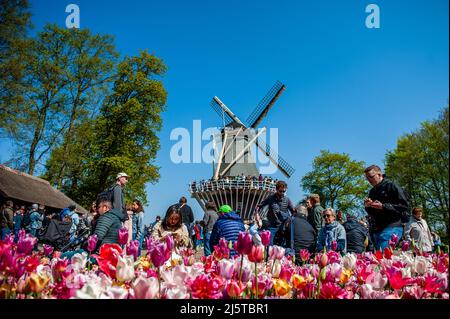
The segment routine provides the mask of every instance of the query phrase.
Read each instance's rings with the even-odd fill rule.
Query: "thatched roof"
[[[76,203],[60,191],[52,187],[48,181],[10,168],[0,164],[0,193],[4,198],[13,200],[16,199],[24,202],[44,204],[45,206],[57,209],[62,209],[69,206],[70,204],[75,203],[78,211],[84,214],[88,214],[88,211]]]

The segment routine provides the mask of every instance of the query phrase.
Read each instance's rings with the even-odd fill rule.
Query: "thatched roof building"
[[[68,206],[73,203],[75,203],[78,211],[84,214],[88,214],[88,211],[76,203],[60,191],[52,187],[48,181],[10,168],[0,164],[0,204],[4,203],[7,200],[12,200],[14,204],[25,205],[36,203],[43,204],[47,207],[47,210],[60,210]]]

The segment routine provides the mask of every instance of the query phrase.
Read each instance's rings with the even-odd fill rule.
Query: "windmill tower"
[[[226,123],[221,131],[220,138],[221,146],[217,163],[214,168],[213,178],[207,181],[191,183],[189,191],[192,197],[196,199],[204,210],[206,201],[212,201],[219,207],[225,204],[229,205],[240,214],[243,219],[252,219],[256,205],[275,192],[275,183],[267,180],[258,180],[259,173],[252,149],[253,144],[261,150],[288,179],[294,173],[294,169],[266,143],[260,136],[265,132],[266,128],[256,129],[285,89],[285,85],[278,81],[260,102],[247,120],[247,126],[215,95],[210,105]],[[257,178],[255,179],[247,179],[248,176]],[[267,213],[263,211],[262,217]]]

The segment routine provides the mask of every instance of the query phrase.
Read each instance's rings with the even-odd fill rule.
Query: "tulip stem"
[[[255,299],[259,299],[258,286],[258,275],[257,262],[255,262],[255,277],[256,291],[256,295]]]
[[[158,284],[159,298],[162,299],[161,296],[161,278],[160,267],[157,268],[158,276]]]
[[[242,275],[243,259],[243,253],[241,256],[240,266],[239,277],[239,281],[241,284],[242,280]]]

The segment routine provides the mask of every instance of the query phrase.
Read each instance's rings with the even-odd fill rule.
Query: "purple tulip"
[[[139,251],[139,241],[135,240],[132,240],[126,247],[126,254],[129,255],[133,256],[136,260],[137,259]]]
[[[402,251],[408,251],[410,247],[410,246],[409,242],[405,240],[405,241],[402,242]]]
[[[118,237],[118,241],[119,245],[123,246],[123,245],[127,244],[128,240],[128,229],[124,227],[123,227],[119,229]]]
[[[48,256],[52,254],[54,249],[53,247],[45,244],[43,246],[43,252],[45,256]]]
[[[247,255],[251,252],[253,244],[252,236],[247,232],[240,232],[238,236],[238,238],[235,245],[235,249],[239,254],[243,255]]]
[[[88,238],[88,241],[87,250],[92,253],[96,248],[97,246],[98,239],[96,233]]]
[[[265,230],[260,233],[260,235],[262,244],[266,247],[270,245],[271,235],[271,234],[269,230]]]
[[[165,243],[154,240],[150,237],[148,237],[146,242],[147,244],[147,249],[152,263],[155,267],[159,267],[163,265],[166,261],[170,259],[172,251],[173,245],[173,238],[170,236],[168,236]]]
[[[37,243],[37,238],[27,234],[25,237],[21,238],[19,238],[17,245],[17,253],[25,255],[30,255],[33,249]]]

